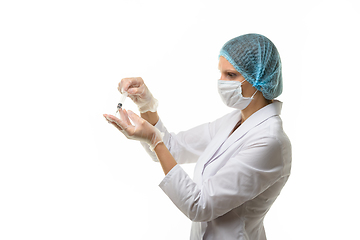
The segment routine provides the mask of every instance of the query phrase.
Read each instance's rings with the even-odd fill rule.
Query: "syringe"
[[[123,92],[125,93],[121,94],[120,100],[117,106],[117,110],[115,114],[116,115],[122,107],[124,103],[126,98],[128,95],[128,93],[127,92]]]

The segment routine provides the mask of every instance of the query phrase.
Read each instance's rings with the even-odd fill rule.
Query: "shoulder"
[[[291,144],[290,140],[286,134],[283,129],[281,117],[277,116],[273,116],[249,131],[248,135],[245,141],[245,149],[254,148],[263,149],[266,154],[273,155],[280,155],[282,159],[291,159]]]
[[[258,140],[262,139],[272,143],[273,144],[279,144],[280,146],[285,145],[290,145],[290,141],[283,128],[282,120],[281,120],[280,116],[275,116],[271,117],[251,130],[249,136],[251,139]]]

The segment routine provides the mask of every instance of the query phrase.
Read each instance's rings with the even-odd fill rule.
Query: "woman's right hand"
[[[138,107],[140,113],[144,113],[149,111],[151,112],[155,112],[157,111],[158,101],[153,96],[145,84],[142,78],[141,77],[137,77],[135,78],[126,78],[122,79],[118,85],[118,90],[122,93],[127,92],[129,97],[131,98]]]

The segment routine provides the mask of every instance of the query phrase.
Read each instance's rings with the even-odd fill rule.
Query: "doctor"
[[[152,95],[141,78],[124,78],[119,84],[119,90],[128,92],[129,96],[139,107],[141,117],[130,111],[120,110],[120,119],[104,113],[105,118],[123,133],[127,138],[141,141],[152,158],[160,163],[166,176],[159,185],[175,205],[193,222],[190,239],[223,240],[239,239],[256,240],[267,239],[262,221],[290,176],[291,159],[291,144],[283,130],[280,115],[282,103],[274,99],[282,93],[281,61],[277,49],[269,39],[259,34],[247,34],[235,38],[227,42],[220,51],[219,66],[221,77],[218,81],[218,90],[221,98],[227,106],[234,108],[234,111],[214,121],[177,134],[169,133],[161,121],[156,111],[157,101]],[[179,164],[196,162],[193,180],[188,176]]]

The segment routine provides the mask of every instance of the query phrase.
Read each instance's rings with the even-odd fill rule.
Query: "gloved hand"
[[[121,93],[126,92],[127,92],[129,97],[136,103],[141,114],[149,111],[153,112],[157,112],[158,101],[159,100],[155,99],[147,87],[144,83],[143,79],[139,77],[135,78],[126,78],[122,79],[118,85],[118,89]]]
[[[160,143],[163,142],[163,134],[155,127],[148,122],[131,111],[127,112],[124,108],[119,110],[120,116],[120,120],[114,116],[107,114],[103,115],[109,123],[113,125],[125,135],[129,139],[136,140],[148,143],[150,146],[150,151],[154,151],[155,147]],[[130,118],[134,124],[134,125],[130,122]]]

